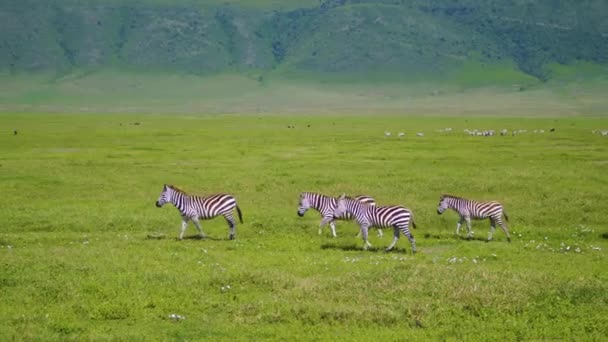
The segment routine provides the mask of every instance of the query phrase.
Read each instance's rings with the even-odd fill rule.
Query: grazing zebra
[[[492,240],[493,235],[496,223],[498,223],[507,236],[507,240],[511,242],[509,232],[502,220],[502,215],[508,222],[508,217],[501,204],[495,201],[485,202],[478,202],[450,195],[443,194],[440,199],[437,211],[439,215],[449,208],[454,210],[460,215],[460,219],[457,224],[456,229],[456,233],[458,236],[461,225],[465,220],[467,224],[468,237],[472,237],[471,228],[471,218],[476,219],[481,219],[490,218],[490,231],[488,241]]]
[[[412,253],[416,253],[416,248],[414,236],[410,232],[409,228],[410,220],[413,228],[416,228],[411,211],[401,206],[386,206],[380,207],[368,205],[357,200],[343,195],[338,198],[338,202],[334,212],[334,216],[341,216],[349,212],[353,216],[359,225],[364,243],[363,249],[366,249],[371,246],[368,240],[368,229],[371,227],[385,228],[383,227],[393,227],[394,231],[394,237],[392,243],[386,248],[386,252],[392,250],[399,238],[401,232],[409,239],[412,249]]]
[[[171,185],[164,185],[162,192],[156,202],[156,206],[160,208],[166,203],[172,203],[179,211],[182,217],[182,224],[179,238],[181,241],[189,221],[191,220],[197,228],[200,237],[205,237],[200,224],[199,219],[205,220],[214,218],[220,215],[224,216],[229,226],[230,230],[229,239],[234,239],[236,234],[235,230],[236,224],[232,214],[234,208],[236,208],[240,222],[243,223],[241,211],[237,204],[233,196],[226,194],[216,194],[205,196],[190,195],[179,189]]]
[[[321,214],[323,218],[319,226],[319,234],[322,234],[322,228],[329,223],[333,237],[336,237],[335,224],[335,220],[348,220],[352,219],[352,216],[346,213],[344,215],[334,216],[334,211],[337,204],[337,199],[333,197],[327,196],[321,194],[309,192],[304,192],[300,194],[299,208],[297,212],[298,216],[303,217],[307,210],[311,208],[315,209]],[[375,200],[369,196],[362,195],[354,197],[358,200],[369,205],[375,206]],[[383,236],[382,231],[378,230],[378,234],[381,238]]]

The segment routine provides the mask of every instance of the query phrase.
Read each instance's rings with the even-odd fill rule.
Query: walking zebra
[[[364,243],[363,249],[366,249],[371,246],[368,240],[368,228],[373,227],[381,228],[388,227],[393,227],[394,233],[394,237],[392,242],[386,250],[389,251],[393,249],[399,238],[401,232],[409,239],[412,249],[412,253],[416,252],[415,240],[409,229],[410,220],[413,228],[416,228],[411,211],[405,207],[399,206],[386,206],[380,207],[368,205],[352,198],[343,195],[338,198],[338,202],[334,214],[336,216],[341,216],[349,212],[355,219],[359,225]]]
[[[439,215],[449,208],[454,210],[461,216],[456,227],[456,233],[458,236],[461,225],[465,220],[467,224],[468,237],[472,236],[470,219],[481,219],[490,218],[490,229],[488,241],[492,240],[493,235],[496,223],[498,223],[507,236],[507,240],[511,243],[511,240],[508,229],[502,220],[502,215],[508,222],[508,217],[501,204],[495,201],[485,202],[478,202],[450,195],[443,194],[440,199],[437,211]]]
[[[309,192],[304,192],[300,194],[299,207],[297,213],[302,218],[308,209],[312,208],[316,210],[321,214],[323,218],[319,226],[319,234],[322,234],[322,228],[329,223],[333,237],[336,237],[335,224],[335,220],[348,220],[353,219],[351,215],[347,213],[339,216],[334,216],[335,208],[337,204],[337,199],[333,197],[327,196],[321,194]],[[369,196],[361,195],[354,198],[366,204],[374,206],[376,205],[375,200]],[[382,231],[378,230],[378,234],[381,238],[383,236]]]
[[[226,194],[216,194],[205,196],[190,195],[174,186],[165,184],[162,192],[156,202],[156,206],[160,208],[166,203],[172,203],[179,211],[182,217],[182,224],[179,238],[181,241],[189,221],[191,220],[197,228],[200,237],[205,237],[200,224],[199,219],[205,220],[214,218],[220,215],[224,216],[229,226],[230,230],[229,239],[234,239],[236,234],[235,230],[236,224],[232,214],[234,208],[236,208],[240,222],[243,223],[241,211],[237,204],[233,196]]]

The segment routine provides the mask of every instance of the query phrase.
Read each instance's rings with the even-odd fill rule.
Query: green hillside
[[[0,7],[3,29],[0,33],[0,65],[11,71],[62,70],[76,67],[113,66],[175,70],[203,74],[230,70],[283,68],[316,72],[354,73],[378,71],[399,72],[405,78],[440,74],[457,68],[468,61],[515,65],[520,71],[542,79],[550,77],[544,68],[550,62],[566,64],[581,60],[604,64],[608,57],[608,3],[601,1],[556,1],[546,2],[514,1],[412,1],[378,0],[304,2],[296,9],[296,2],[258,1],[207,2],[150,0],[125,2],[113,1],[30,1],[5,1]]]
[[[500,87],[519,91],[547,85],[576,81],[586,89],[604,88],[608,75],[608,3],[600,0],[572,1],[388,0],[327,0],[323,1],[235,0],[231,1],[157,0],[121,1],[28,0],[0,2],[0,87],[7,89],[0,96],[0,105],[64,102],[63,94],[82,99],[78,91],[66,92],[64,88],[78,88],[73,79],[82,80],[101,72],[89,80],[106,79],[111,89],[123,89],[119,77],[109,81],[106,76],[127,73],[134,84],[131,93],[146,99],[150,82],[165,82],[165,75],[198,77],[197,85],[225,75],[236,75],[252,86],[247,92],[267,92],[268,88],[283,87],[283,82],[297,82],[318,88],[317,82],[337,84],[339,94],[347,90],[342,87],[350,83],[367,84],[366,92],[379,84],[422,85],[422,94],[435,94],[478,87]],[[240,95],[232,90],[243,87],[229,85],[225,96]],[[159,76],[153,81],[151,75]]]

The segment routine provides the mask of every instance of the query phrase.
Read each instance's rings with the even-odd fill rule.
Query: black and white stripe
[[[179,211],[182,217],[182,225],[179,240],[183,239],[184,232],[190,220],[194,223],[201,237],[205,237],[200,224],[199,220],[207,220],[222,215],[226,220],[230,229],[230,239],[234,239],[236,234],[236,223],[232,213],[236,207],[240,222],[243,223],[241,211],[237,204],[233,196],[226,194],[216,194],[205,196],[190,195],[183,191],[171,185],[164,185],[163,190],[156,203],[156,207],[161,207],[166,203],[172,203]]]
[[[401,206],[386,206],[380,207],[367,205],[355,199],[343,195],[338,198],[338,202],[333,215],[340,216],[349,213],[353,216],[359,225],[364,243],[364,250],[371,246],[368,240],[368,231],[370,227],[384,228],[389,227],[393,227],[394,233],[394,237],[392,242],[386,250],[388,251],[393,249],[400,236],[400,232],[404,234],[410,241],[412,249],[412,253],[416,253],[416,247],[415,240],[409,229],[410,221],[415,229],[416,226],[410,210]]]
[[[334,212],[337,205],[337,200],[335,197],[327,196],[317,193],[307,192],[300,193],[299,207],[297,213],[302,218],[308,209],[312,208],[318,211],[322,217],[319,228],[319,234],[322,234],[322,228],[329,223],[333,237],[336,237],[335,224],[335,220],[350,220],[354,217],[348,213],[335,217]],[[355,199],[363,203],[374,206],[376,205],[374,198],[364,195],[355,196]],[[380,230],[378,232],[379,236],[383,236]]]
[[[447,208],[452,209],[458,213],[460,217],[456,227],[456,233],[458,236],[461,225],[465,220],[467,224],[468,237],[472,236],[470,219],[490,219],[490,229],[488,241],[492,239],[496,223],[498,223],[506,235],[509,242],[511,241],[508,229],[502,220],[502,215],[508,221],[507,215],[503,208],[502,204],[496,201],[483,202],[479,202],[445,194],[440,197],[439,204],[437,210],[438,214],[442,214]]]

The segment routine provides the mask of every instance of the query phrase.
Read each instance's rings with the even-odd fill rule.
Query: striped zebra
[[[447,208],[452,209],[458,213],[460,217],[456,227],[456,234],[459,235],[460,228],[463,222],[466,221],[468,233],[468,237],[472,237],[471,226],[471,218],[476,219],[481,219],[490,218],[490,229],[488,241],[492,240],[496,223],[498,223],[507,236],[507,240],[511,243],[511,240],[508,229],[502,220],[502,215],[508,222],[508,217],[501,204],[495,201],[485,202],[478,202],[450,195],[443,194],[440,198],[439,204],[437,210],[438,214],[442,214]]]
[[[397,242],[401,232],[409,239],[412,249],[412,253],[416,253],[416,247],[415,240],[409,229],[410,222],[412,223],[412,227],[416,228],[411,211],[405,207],[399,206],[383,206],[381,207],[368,205],[352,198],[343,195],[338,198],[338,202],[334,212],[334,216],[341,216],[349,212],[355,219],[359,225],[364,243],[363,249],[368,249],[371,245],[368,240],[368,228],[373,227],[382,228],[393,227],[394,233],[394,237],[392,243],[386,248],[386,252],[392,250]]]
[[[336,237],[335,224],[335,220],[348,220],[353,219],[351,215],[347,213],[339,216],[334,216],[335,208],[337,204],[337,199],[333,197],[327,196],[318,193],[306,192],[302,192],[300,196],[298,211],[297,212],[298,216],[303,217],[306,212],[311,208],[317,210],[323,217],[319,227],[319,234],[322,234],[322,228],[329,223],[333,237]],[[374,206],[376,205],[374,198],[363,195],[355,196],[355,199],[367,204]],[[378,234],[381,238],[383,235],[381,230],[378,230]]]
[[[166,203],[171,203],[178,209],[182,217],[182,224],[179,238],[181,241],[189,221],[193,222],[197,229],[201,238],[206,236],[203,232],[199,219],[204,220],[211,219],[220,215],[224,216],[229,226],[230,230],[229,238],[234,240],[236,233],[235,231],[236,223],[232,213],[234,208],[236,208],[240,222],[243,223],[241,211],[237,204],[233,196],[226,194],[216,194],[205,196],[190,195],[174,186],[165,184],[162,192],[156,202],[156,206],[160,208]]]

